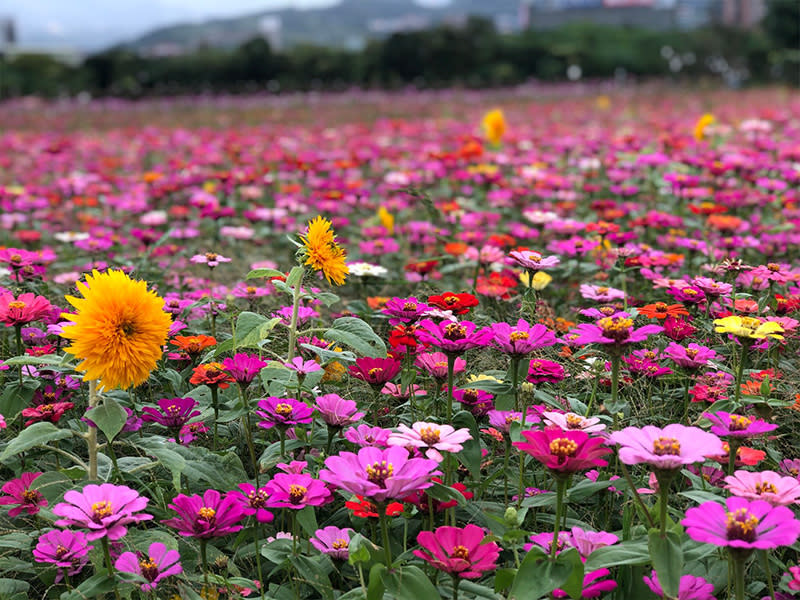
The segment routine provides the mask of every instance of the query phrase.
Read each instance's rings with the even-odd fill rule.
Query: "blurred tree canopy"
[[[264,38],[252,38],[231,51],[203,47],[185,55],[166,57],[145,57],[119,47],[89,56],[79,66],[67,66],[47,56],[20,55],[0,61],[0,96],[35,94],[50,96],[87,91],[94,95],[138,96],[207,92],[285,91],[319,89],[342,89],[353,86],[391,88],[411,85],[431,88],[449,86],[481,87],[513,84],[532,79],[551,81],[566,79],[569,65],[578,65],[583,79],[669,77],[685,80],[715,78],[733,85],[779,80],[797,85],[800,81],[800,0],[770,0],[769,11],[760,30],[746,31],[719,28],[666,32],[627,27],[612,27],[580,22],[554,30],[500,34],[489,20],[471,17],[460,27],[442,25],[428,30],[396,33],[382,40],[370,40],[361,51],[304,44],[276,52]]]

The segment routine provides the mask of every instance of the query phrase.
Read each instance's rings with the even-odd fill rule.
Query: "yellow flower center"
[[[211,252],[207,252],[205,255],[206,260],[209,261],[214,261],[216,260],[218,255],[215,253]]]
[[[775,263],[768,263],[766,268],[772,272],[776,272],[780,271],[780,265],[779,265]]]
[[[524,331],[514,331],[508,336],[513,343],[519,340],[526,340],[530,337],[528,332]]]
[[[60,544],[59,543],[56,547],[56,556],[57,558],[61,558],[67,554],[69,553],[69,549],[64,546]]]
[[[199,509],[197,513],[200,519],[210,522],[215,518],[216,511],[212,508],[204,506]]]
[[[257,289],[256,287],[251,286],[247,286],[246,289],[246,293],[249,295],[253,295],[256,293]]]
[[[139,565],[142,573],[142,576],[149,581],[152,582],[157,578],[159,574],[159,570],[156,561],[152,557],[148,557],[139,561]]]
[[[583,418],[577,415],[573,414],[568,414],[566,417],[566,421],[568,429],[582,429],[583,425]]]
[[[653,441],[653,451],[655,455],[660,456],[670,455],[679,456],[681,450],[680,443],[677,439],[673,438],[659,437]]]
[[[655,310],[659,312],[664,312],[664,311],[668,310],[668,306],[666,303],[662,302],[656,302],[654,306]]]
[[[564,458],[574,456],[578,448],[578,444],[569,438],[556,438],[550,442],[549,447],[551,454]]]
[[[393,473],[393,465],[384,461],[376,462],[366,468],[367,479],[371,482],[385,488],[385,482]]]
[[[730,423],[729,427],[731,431],[742,431],[747,429],[752,423],[752,419],[748,417],[734,414],[730,416]]]
[[[103,518],[109,516],[113,513],[113,507],[111,503],[106,500],[105,500],[92,504],[92,509],[94,517],[99,518]]]
[[[289,492],[289,499],[290,503],[295,504],[300,504],[304,499],[308,491],[306,487],[296,484],[291,484]]]
[[[445,361],[435,362],[434,366],[438,368],[443,368],[447,367],[448,363]]]
[[[265,506],[268,495],[264,490],[254,490],[248,494],[248,500],[251,507],[256,508],[260,508]]]
[[[604,294],[608,292],[610,288],[603,286],[597,288],[597,292],[601,294]]]
[[[466,337],[466,327],[457,323],[450,323],[445,326],[444,337],[449,340],[457,340],[462,339]]]
[[[404,312],[405,311],[415,311],[417,308],[417,304],[416,304],[412,302],[406,302],[403,307]]]
[[[287,403],[280,403],[275,406],[275,411],[278,415],[285,416],[291,415],[293,410],[291,405]]]
[[[348,548],[349,544],[350,543],[346,540],[342,538],[337,538],[332,544],[332,548],[335,549],[344,549]]]
[[[440,429],[433,427],[423,427],[420,432],[420,437],[423,442],[430,446],[434,445],[440,441]]]
[[[684,294],[690,296],[696,296],[698,293],[698,291],[690,288],[685,288],[683,291]]]
[[[760,495],[765,494],[778,494],[778,489],[774,484],[767,482],[760,482],[755,485],[755,489],[756,493]]]
[[[756,528],[759,523],[759,519],[745,508],[741,508],[735,511],[726,513],[726,532],[728,540],[741,540],[749,542],[753,542],[756,538],[757,534]]]
[[[693,359],[698,355],[699,351],[698,349],[687,348],[686,350],[686,354],[689,358]]]
[[[26,303],[18,300],[13,301],[9,302],[8,307],[9,309],[16,310],[21,310],[25,308],[26,307]]]
[[[461,545],[456,545],[452,550],[450,556],[452,558],[459,558],[464,560],[468,560],[469,556],[469,551],[465,546]]]
[[[368,374],[372,377],[376,377],[381,375],[383,373],[384,369],[380,367],[375,367],[368,370]]]

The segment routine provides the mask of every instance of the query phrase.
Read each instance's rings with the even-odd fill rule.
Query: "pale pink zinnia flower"
[[[800,482],[795,477],[783,476],[773,471],[751,472],[738,469],[733,475],[725,478],[725,489],[729,490],[732,495],[753,500],[764,500],[774,506],[785,506],[798,503],[800,498]]]
[[[588,418],[572,412],[562,413],[551,411],[542,412],[542,415],[546,424],[556,426],[564,430],[581,430],[588,433],[595,433],[605,430],[606,425],[600,422],[599,417],[592,417]]]
[[[387,442],[389,446],[396,446],[422,448],[428,448],[425,454],[430,459],[440,462],[444,459],[439,451],[458,452],[462,450],[462,442],[472,439],[469,429],[465,428],[457,430],[449,425],[440,425],[435,423],[415,422],[410,429],[407,425],[399,424],[397,432],[390,434]]]

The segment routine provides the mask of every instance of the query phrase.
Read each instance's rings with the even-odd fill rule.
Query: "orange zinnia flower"
[[[200,334],[201,335],[183,336],[176,336],[169,342],[180,350],[185,352],[194,358],[206,348],[216,345],[217,341],[214,337]]]
[[[639,313],[649,318],[655,318],[662,320],[670,316],[674,317],[683,316],[688,316],[689,313],[682,304],[675,304],[667,305],[663,301],[643,306],[637,309]]]
[[[216,362],[212,362],[199,365],[194,369],[190,382],[195,385],[206,385],[210,387],[217,386],[219,390],[229,388],[229,384],[235,381],[233,377],[224,371],[223,364]]]

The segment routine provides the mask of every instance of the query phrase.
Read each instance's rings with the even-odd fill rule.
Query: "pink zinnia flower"
[[[519,319],[515,326],[502,322],[493,324],[491,328],[494,336],[492,341],[493,345],[503,352],[513,357],[522,357],[539,348],[555,345],[556,341],[555,335],[545,326],[541,324],[531,325],[523,319]]]
[[[448,364],[448,359],[447,355],[441,352],[434,352],[430,353],[418,354],[415,360],[415,365],[423,369],[435,379],[443,381],[447,378]],[[461,358],[456,358],[454,366],[454,375],[464,372],[466,368],[466,361]]]
[[[68,530],[52,530],[38,537],[37,544],[33,551],[33,557],[38,562],[52,564],[59,568],[54,583],[59,583],[63,578],[65,571],[68,576],[77,575],[88,562],[88,551],[94,548],[88,544],[87,536],[83,532]]]
[[[690,575],[685,575],[680,578],[679,590],[677,600],[716,600],[713,595],[714,585],[710,583],[701,577]],[[658,579],[656,571],[652,570],[650,577],[644,576],[643,581],[654,594],[662,599],[665,595]]]
[[[712,422],[711,432],[721,437],[748,438],[763,434],[774,430],[780,427],[776,424],[771,424],[759,419],[725,412],[719,411],[715,413],[704,413],[702,416]]]
[[[601,532],[586,531],[579,527],[574,527],[570,530],[569,539],[569,544],[578,550],[579,554],[585,559],[589,557],[593,552],[599,548],[615,544],[620,541],[616,535],[601,531]]]
[[[573,345],[578,345],[594,343],[609,344],[620,346],[625,344],[644,341],[648,336],[664,331],[661,326],[652,324],[637,328],[633,328],[633,320],[625,313],[619,313],[618,316],[601,318],[594,324],[580,324],[565,338]]]
[[[141,584],[141,589],[145,591],[155,590],[159,582],[170,575],[180,574],[183,570],[180,561],[180,553],[176,550],[168,550],[164,544],[159,542],[154,542],[149,547],[146,555],[136,554],[132,552],[125,552],[118,557],[114,564],[116,571],[131,573],[145,582]]]
[[[565,378],[566,374],[564,367],[560,363],[543,359],[535,358],[530,361],[528,368],[528,372],[526,376],[526,381],[536,384],[545,382],[556,383],[561,381]]]
[[[715,435],[694,427],[689,427],[678,424],[669,424],[663,429],[653,426],[646,426],[642,428],[629,427],[611,434],[609,440],[620,445],[619,458],[624,464],[635,464],[646,463],[659,470],[672,470],[681,468],[682,466],[704,461],[707,455],[724,454],[721,440]]]
[[[768,549],[795,544],[800,534],[800,522],[796,519],[792,510],[783,506],[774,507],[766,501],[758,500],[752,501],[734,496],[727,499],[725,506],[713,501],[706,502],[698,507],[690,508],[681,523],[686,529],[686,534],[695,541],[740,549]]]
[[[214,252],[207,252],[204,254],[198,254],[191,257],[190,262],[198,264],[205,264],[212,269],[222,263],[228,263],[232,260]]]
[[[155,422],[169,429],[178,431],[191,419],[201,414],[200,410],[195,410],[199,403],[190,397],[183,398],[163,398],[158,401],[159,408],[149,407],[142,408],[142,421],[149,422]]]
[[[369,447],[373,446],[384,447],[388,445],[388,437],[392,434],[391,430],[379,427],[373,427],[366,424],[362,424],[356,427],[353,427],[344,432],[345,439],[354,444],[363,447]]]
[[[484,530],[475,525],[470,524],[462,528],[446,526],[440,527],[433,531],[421,531],[417,537],[417,542],[422,546],[422,550],[414,550],[414,555],[425,560],[437,569],[462,578],[478,578],[484,573],[495,569],[500,547],[494,542],[482,543],[486,536]]]
[[[601,458],[612,451],[603,445],[604,440],[600,438],[593,438],[583,431],[551,429],[537,431],[522,431],[521,435],[528,441],[524,442],[514,442],[514,446],[532,456],[552,471],[556,473],[571,473],[599,466],[607,466],[607,461]]]
[[[447,355],[459,355],[471,349],[488,345],[492,339],[494,333],[490,327],[478,329],[475,323],[468,321],[444,321],[438,324],[429,319],[421,321],[417,330],[417,334],[420,341],[438,348]]]
[[[343,452],[325,459],[325,468],[319,472],[320,478],[327,483],[337,486],[353,494],[368,497],[374,501],[381,502],[389,498],[403,498],[416,491],[430,487],[432,483],[429,479],[434,475],[440,475],[437,461],[424,458],[409,458],[407,449],[397,446],[382,450],[372,447],[366,447],[359,450],[358,454]]]
[[[353,529],[349,528],[340,529],[334,526],[329,526],[315,531],[314,537],[310,538],[310,543],[320,552],[338,560],[347,560],[349,556],[349,546],[351,534],[355,533]]]
[[[606,425],[600,422],[599,417],[585,417],[572,412],[562,413],[551,411],[547,411],[542,413],[545,424],[558,427],[563,430],[580,430],[589,433],[596,433],[606,429]]]
[[[127,525],[153,519],[152,515],[138,512],[145,508],[149,500],[127,486],[104,483],[99,485],[93,484],[86,485],[81,492],[73,490],[67,491],[64,495],[64,502],[57,504],[53,509],[54,514],[63,518],[55,521],[55,526],[66,527],[73,526],[88,529],[87,539],[91,541],[105,537],[110,541],[118,540],[127,534]]]
[[[439,451],[458,452],[463,449],[462,442],[472,439],[468,428],[463,428],[456,430],[451,426],[425,422],[415,422],[411,428],[403,424],[398,425],[398,431],[390,435],[387,442],[389,446],[395,446],[419,448],[427,448],[425,455],[430,459],[440,462],[444,459]]]
[[[587,284],[582,284],[580,287],[580,293],[584,298],[594,300],[605,303],[615,300],[625,298],[625,293],[621,290],[604,286],[599,286]]]
[[[239,490],[234,490],[230,493],[235,497],[240,500],[244,515],[248,516],[255,515],[256,519],[259,523],[268,523],[273,521],[274,515],[265,508],[269,497],[269,492],[265,487],[257,488],[253,485],[245,482],[238,485]],[[305,467],[307,463],[300,463]]]
[[[402,323],[412,323],[431,310],[431,306],[419,300],[416,297],[402,298],[395,297],[387,301],[382,313],[391,317],[388,323],[393,326]]]
[[[256,415],[263,419],[257,424],[264,429],[269,429],[276,426],[285,428],[293,425],[310,423],[312,421],[313,409],[305,403],[292,398],[279,398],[274,396],[259,400],[258,403],[259,410],[254,411]]]
[[[712,349],[695,343],[691,343],[686,347],[680,345],[672,341],[664,350],[663,354],[671,359],[678,365],[688,369],[696,369],[707,365],[708,361],[716,359],[720,356]]]
[[[18,505],[9,510],[8,516],[14,518],[24,511],[29,515],[34,515],[38,513],[41,507],[48,507],[48,502],[38,490],[31,489],[31,485],[34,480],[43,474],[41,472],[23,472],[20,477],[6,482],[2,487],[2,492],[8,495],[0,497],[0,505]]]
[[[209,539],[215,537],[220,537],[237,532],[243,528],[240,523],[245,516],[240,499],[230,492],[223,496],[217,490],[205,490],[202,497],[198,495],[189,496],[182,494],[177,495],[168,507],[175,511],[179,516],[160,522],[166,525],[175,528],[180,536],[202,539]]]
[[[224,370],[241,386],[245,388],[252,382],[259,373],[268,363],[260,359],[257,355],[244,353],[238,353],[231,357],[225,358],[222,363]]]
[[[359,379],[373,386],[382,386],[387,382],[394,378],[400,371],[402,367],[402,363],[394,358],[380,358],[362,357],[357,359],[354,365],[349,366],[350,374],[357,379]]]
[[[32,293],[26,293],[20,294],[16,299],[11,293],[0,293],[0,323],[4,323],[7,326],[19,326],[46,318],[52,313],[53,307],[45,297],[36,295]]]
[[[764,500],[774,506],[785,506],[800,503],[800,482],[794,477],[785,477],[773,471],[751,472],[738,469],[732,476],[728,476],[724,480],[727,485],[723,486],[732,494],[736,496],[753,500]]]
[[[332,500],[331,492],[322,481],[315,479],[309,474],[302,473],[298,474],[292,473],[278,473],[273,478],[264,488],[269,496],[266,506],[288,508],[299,510],[307,506],[319,506],[327,503]]]
[[[350,400],[346,400],[337,394],[332,393],[318,396],[315,401],[315,406],[320,415],[327,425],[334,427],[341,427],[355,423],[363,417],[365,413],[361,412],[357,412],[357,405],[355,401]]]

